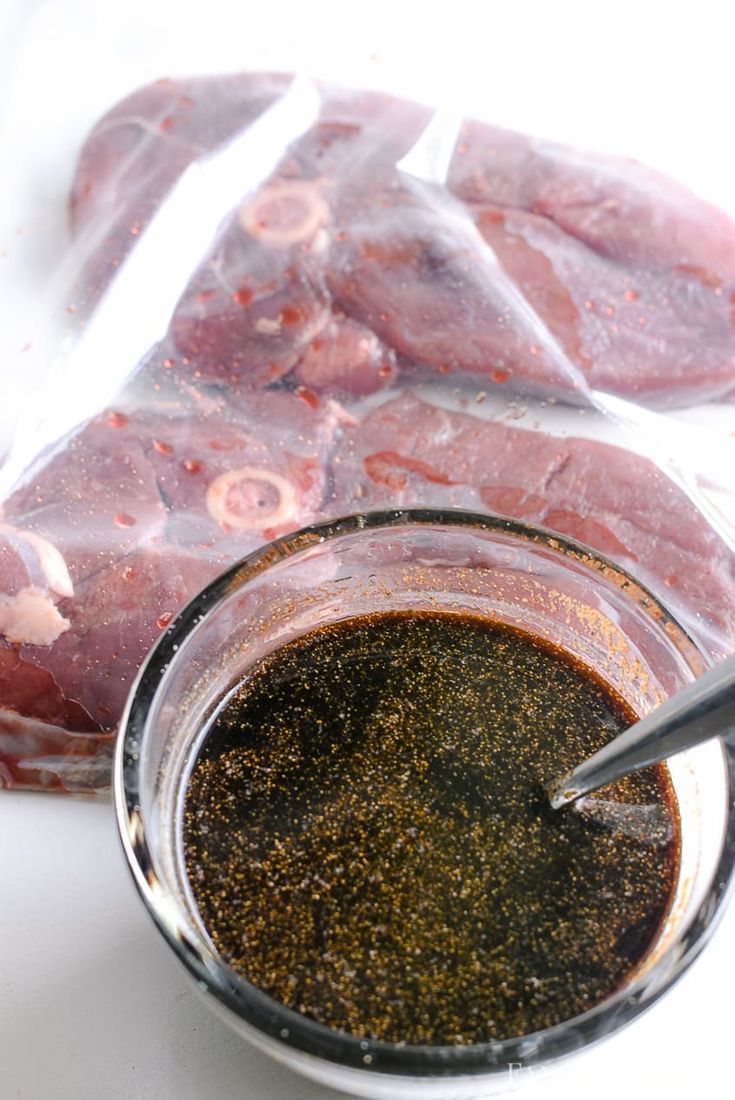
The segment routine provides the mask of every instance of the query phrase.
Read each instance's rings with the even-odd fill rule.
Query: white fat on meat
[[[73,586],[64,558],[57,548],[46,539],[34,533],[5,524],[0,524],[0,635],[13,644],[50,645],[69,628],[69,622],[56,608],[56,600],[61,597],[68,598],[73,596]]]
[[[70,622],[61,615],[52,598],[45,592],[33,586],[22,589],[13,596],[0,596],[0,632],[11,644],[25,644],[48,646],[54,643],[62,633],[69,629]]]

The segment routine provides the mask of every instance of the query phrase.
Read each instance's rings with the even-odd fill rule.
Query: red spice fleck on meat
[[[164,132],[168,132],[171,128],[174,120],[172,116],[167,116],[161,120],[159,124],[159,129]]]
[[[119,527],[129,527],[134,526],[136,522],[135,518],[128,514],[120,512],[121,513],[116,513],[113,519],[114,524]]]
[[[303,314],[301,310],[293,306],[285,306],[280,312],[279,320],[284,325],[289,326],[297,324],[303,319]]]
[[[193,474],[200,472],[202,468],[201,462],[190,459],[185,459],[182,464],[186,471]]]
[[[477,222],[480,227],[494,225],[505,225],[505,215],[502,210],[494,209],[486,209],[481,212]]]
[[[169,358],[163,359],[163,367],[167,369],[172,369],[175,364],[175,360]]]
[[[248,307],[251,303],[253,298],[253,293],[252,289],[246,286],[241,286],[238,290],[233,293],[232,298],[234,302],[244,308]]]
[[[216,291],[212,288],[210,288],[198,292],[196,295],[196,301],[202,303],[207,301],[212,298]]]
[[[173,452],[173,447],[169,444],[163,441],[157,439],[153,441],[153,446],[156,452],[162,455],[171,455]]]
[[[163,612],[156,620],[156,624],[158,628],[162,630],[166,628],[170,622],[173,617],[173,612]]]
[[[632,289],[628,289],[624,292],[623,296],[626,301],[632,302],[638,300],[639,296],[638,292]]]
[[[490,377],[491,381],[498,384],[505,382],[510,378],[511,372],[509,369],[501,368],[495,368],[490,373]]]
[[[306,386],[300,385],[294,391],[295,395],[307,404],[310,408],[315,409],[319,407],[320,403],[319,397],[314,390]]]
[[[129,422],[129,418],[124,413],[114,410],[109,412],[106,422],[109,427],[118,428],[126,427]]]

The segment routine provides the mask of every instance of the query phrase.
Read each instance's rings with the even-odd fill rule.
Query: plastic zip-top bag
[[[660,173],[633,161],[576,150],[378,92],[356,90],[285,73],[160,80],[125,98],[96,124],[81,150],[70,196],[72,242],[55,293],[65,329],[57,337],[52,368],[17,422],[0,473],[0,784],[82,792],[107,787],[115,732],[129,687],[145,654],[184,603],[219,572],[265,542],[311,522],[357,511],[427,505],[497,512],[571,535],[627,567],[674,609],[714,660],[735,647],[732,444],[727,425],[735,383],[735,225],[727,214]]]

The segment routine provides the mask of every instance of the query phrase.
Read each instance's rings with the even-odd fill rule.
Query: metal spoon
[[[723,736],[735,729],[735,655],[708,670],[694,682],[667,700],[612,741],[565,775],[552,781],[546,788],[552,808],[560,808],[587,793],[716,736]]]

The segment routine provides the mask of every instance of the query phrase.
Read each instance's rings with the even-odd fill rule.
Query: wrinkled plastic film
[[[428,505],[499,512],[577,538],[628,568],[678,614],[714,660],[735,647],[733,439],[728,428],[735,382],[735,227],[727,215],[640,164],[575,151],[387,96],[268,73],[154,84],[135,93],[95,126],[81,153],[71,195],[72,233],[65,270],[73,272],[55,307],[66,322],[45,384],[19,423],[0,471],[0,782],[12,786],[91,791],[107,786],[114,735],[128,689],[143,657],[183,604],[222,569],[270,539],[317,520],[363,509]]]

